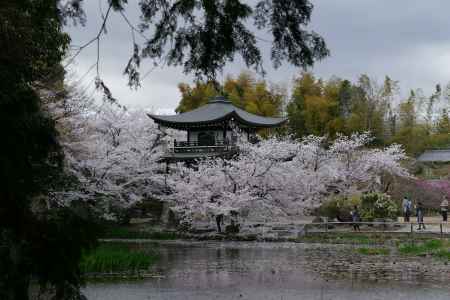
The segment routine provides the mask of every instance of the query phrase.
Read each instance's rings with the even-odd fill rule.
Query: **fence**
[[[446,222],[425,222],[420,224],[416,223],[390,222],[324,222],[322,223],[307,223],[303,224],[304,228],[303,230],[305,235],[312,233],[336,233],[343,232],[366,233],[373,233],[412,234],[436,234],[441,236],[450,235],[450,224]],[[419,226],[424,228],[419,230]]]
[[[402,235],[406,235],[412,238],[429,236],[450,237],[450,223],[438,222],[424,222],[425,229],[418,230],[418,223],[390,222],[327,222],[315,223],[297,222],[263,222],[247,223],[241,224],[242,233],[255,234],[264,239],[287,239],[326,234],[337,235],[335,236],[345,235],[356,236],[359,234],[379,234],[389,236]],[[359,230],[354,230],[353,225],[359,225]]]

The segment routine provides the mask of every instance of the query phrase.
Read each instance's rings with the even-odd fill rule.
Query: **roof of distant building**
[[[199,127],[223,123],[233,118],[238,123],[248,127],[263,128],[275,127],[280,125],[287,121],[287,118],[265,117],[252,114],[235,106],[226,98],[222,96],[217,96],[210,99],[207,104],[191,111],[175,115],[166,116],[149,114],[150,119],[151,118],[157,123],[167,127],[177,128],[194,127]]]
[[[449,149],[429,150],[427,150],[421,154],[418,158],[418,161],[425,162],[450,162],[450,147]]]

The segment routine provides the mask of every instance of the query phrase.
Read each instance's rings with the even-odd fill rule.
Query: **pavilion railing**
[[[238,147],[233,143],[228,142],[219,140],[214,142],[214,144],[208,145],[203,144],[196,141],[174,141],[173,147],[169,148],[169,152],[178,153],[220,153],[237,151]]]

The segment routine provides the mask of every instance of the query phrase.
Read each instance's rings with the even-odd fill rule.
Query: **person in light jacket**
[[[444,222],[447,222],[448,212],[448,208],[449,204],[448,201],[447,196],[444,196],[444,197],[440,205],[440,209],[442,217]]]
[[[404,222],[409,222],[410,220],[412,204],[411,200],[406,196],[403,199],[402,204],[404,220]]]

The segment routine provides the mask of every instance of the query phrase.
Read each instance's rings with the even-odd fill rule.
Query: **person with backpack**
[[[406,196],[403,199],[402,206],[403,210],[404,222],[410,222],[410,220],[412,204],[411,200]]]

